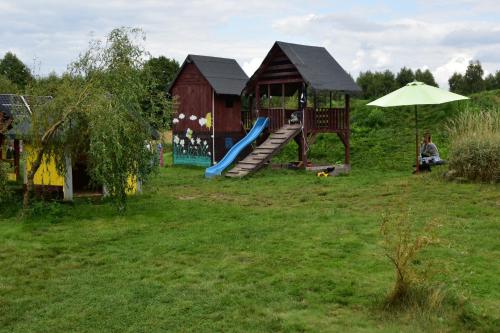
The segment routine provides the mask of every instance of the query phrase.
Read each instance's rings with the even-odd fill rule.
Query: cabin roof
[[[323,47],[303,45],[277,41],[273,46],[271,50],[266,57],[263,64],[268,60],[273,50],[278,47],[282,50],[296,68],[304,80],[313,88],[319,90],[339,91],[350,92],[358,92],[362,91],[352,78],[340,65],[327,50]],[[258,69],[251,78],[251,82],[259,73]]]
[[[187,57],[169,88],[169,92],[170,92],[182,71],[187,64],[192,63],[195,65],[217,94],[237,95],[239,96],[246,84],[248,77],[239,65],[234,59],[215,57],[189,54]]]
[[[4,119],[13,119],[12,127],[5,133],[7,137],[13,138],[25,135],[29,132],[31,125],[31,113],[30,106],[36,105],[40,105],[52,100],[52,96],[24,96],[12,94],[0,94],[0,111],[3,115]]]

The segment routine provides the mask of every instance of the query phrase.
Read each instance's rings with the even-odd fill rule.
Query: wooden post
[[[257,81],[255,92],[255,99],[256,99],[255,104],[256,108],[255,106],[256,119],[257,118],[259,117],[260,99],[260,87],[258,82]]]
[[[316,112],[317,108],[317,93],[316,89],[313,89],[313,100],[314,112]]]
[[[64,176],[63,196],[63,200],[66,201],[72,201],[73,199],[73,184],[72,163],[71,158],[68,152],[65,155],[65,160],[66,172]]]
[[[18,139],[15,139],[14,142],[14,164],[15,170],[16,180],[19,179],[20,173],[20,167],[19,163],[20,159],[20,143]]]
[[[344,164],[349,165],[350,163],[350,96],[347,94],[345,94],[345,115],[346,119],[345,120],[346,124],[345,137],[345,144],[344,142],[345,150],[345,157]]]
[[[282,107],[281,116],[282,120],[280,126],[280,127],[284,125],[285,123],[285,86],[283,82],[282,84]]]
[[[419,154],[419,143],[418,124],[418,116],[417,105],[414,106],[415,118],[415,125],[416,151],[416,162],[415,167],[416,165],[415,173],[418,174],[419,172],[420,167]]]
[[[300,149],[300,153],[301,157],[300,159],[302,162],[302,167],[305,169],[307,166],[308,161],[307,156],[307,152],[306,147],[307,149],[307,144],[305,134],[303,131],[300,135],[300,143],[301,143],[299,147]]]

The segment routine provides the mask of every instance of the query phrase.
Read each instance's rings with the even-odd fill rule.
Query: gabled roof
[[[29,132],[31,124],[31,113],[30,106],[39,105],[46,103],[52,100],[52,96],[25,96],[10,94],[0,94],[0,114],[1,112],[6,120],[13,120],[11,124],[12,128],[5,133],[9,137],[13,138],[25,135]]]
[[[170,92],[180,74],[186,65],[192,63],[195,65],[217,94],[240,95],[248,79],[248,77],[239,65],[234,59],[195,55],[189,54],[180,69],[176,77],[171,84],[168,90]]]
[[[350,92],[360,92],[361,89],[352,78],[339,64],[324,47],[311,46],[305,45],[295,44],[278,41],[276,41],[271,50],[266,57],[263,64],[267,62],[272,52],[276,47],[280,48],[283,52],[295,66],[305,82],[309,84],[312,88],[319,90],[339,91]],[[259,70],[249,79],[253,80],[255,75],[258,75]]]

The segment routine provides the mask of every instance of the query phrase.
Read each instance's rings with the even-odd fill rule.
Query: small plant
[[[10,198],[10,191],[8,187],[7,165],[6,163],[5,163],[0,161],[0,203],[2,203],[6,201]]]
[[[450,173],[455,177],[460,177],[475,181],[500,182],[500,110],[479,110],[467,109],[456,118],[449,123],[448,128],[451,144],[449,156]]]
[[[386,306],[390,308],[398,307],[405,308],[410,308],[415,306],[421,307],[435,308],[439,306],[443,298],[443,292],[438,288],[430,288],[429,277],[426,273],[428,263],[425,257],[421,255],[423,250],[430,245],[438,243],[438,239],[434,234],[437,224],[433,219],[419,230],[413,223],[411,216],[411,210],[406,213],[392,215],[384,214],[381,225],[380,230],[383,240],[384,254],[390,261],[394,267],[396,280],[393,287],[386,301]]]

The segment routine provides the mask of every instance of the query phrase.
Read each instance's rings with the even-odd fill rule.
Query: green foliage
[[[417,69],[417,71],[415,73],[415,80],[433,86],[438,87],[438,85],[435,80],[432,73],[431,73],[429,69],[427,69],[424,71],[420,70],[422,69]]]
[[[158,57],[154,57],[146,61],[144,65],[144,70],[149,71],[151,76],[153,76],[156,80],[156,85],[152,88],[159,92],[163,92],[165,95],[170,84],[171,84],[180,68],[179,63],[174,59],[170,59],[164,56],[160,56]]]
[[[500,71],[498,71],[494,74],[491,74],[491,73],[485,77],[484,82],[485,91],[486,90],[491,90],[500,89]]]
[[[16,55],[8,51],[0,61],[0,75],[4,76],[21,89],[25,89],[32,79],[31,73],[29,69],[22,61],[18,59]]]
[[[397,88],[397,86],[394,74],[391,71],[387,70],[384,72],[373,72],[369,71],[360,73],[357,79],[357,83],[363,91],[363,96],[368,99],[379,97],[391,92]]]
[[[460,93],[464,93],[465,89],[464,86],[464,82],[463,75],[459,73],[455,73],[449,78],[448,82],[449,84],[449,88],[451,92]]]
[[[384,214],[380,229],[383,241],[382,245],[384,250],[385,255],[393,266],[395,274],[395,280],[394,285],[387,299],[387,306],[392,308],[395,307],[401,307],[411,309],[415,304],[422,305],[430,310],[440,306],[440,302],[431,301],[427,298],[433,294],[430,290],[423,303],[421,298],[416,298],[415,296],[422,296],[422,292],[416,292],[430,284],[429,277],[424,274],[427,259],[421,253],[426,247],[439,242],[434,232],[437,225],[435,221],[428,222],[424,227],[420,229],[413,220],[411,212],[409,211],[403,214]],[[416,267],[416,263],[421,267]]]
[[[397,83],[399,87],[402,87],[415,80],[415,75],[411,69],[406,67],[403,67],[397,75],[396,78]]]
[[[10,81],[6,76],[0,74],[0,93],[3,94],[15,94],[19,93],[19,87],[15,84]]]
[[[473,93],[479,92],[484,90],[484,83],[483,79],[484,71],[479,61],[475,62],[471,61],[467,68],[467,69],[463,78],[464,89],[464,93],[468,94]]]
[[[486,90],[495,89],[500,89],[500,72],[497,72],[496,76],[491,75],[484,79],[483,80],[484,71],[479,61],[471,61],[468,66],[466,71],[464,75],[458,73],[454,73],[449,79],[450,91],[458,93],[467,95],[479,92]]]
[[[384,115],[384,111],[379,108],[373,108],[373,109],[369,114],[367,118],[366,117],[365,125],[371,128],[376,128],[380,127],[384,124],[384,120],[385,116]]]
[[[403,67],[397,75],[396,77],[391,71],[387,70],[383,72],[373,72],[369,71],[360,73],[357,79],[357,83],[363,91],[363,95],[365,99],[372,99],[380,97],[393,91],[415,80],[420,81],[433,86],[438,86],[431,72],[427,69],[423,71],[419,69],[414,73],[410,68]]]
[[[7,164],[0,160],[0,204],[2,204],[9,200],[11,194],[8,185],[8,178],[7,173],[8,167],[7,169]]]
[[[152,128],[162,129],[168,121],[168,116],[171,112],[164,93],[154,93],[158,85],[150,70],[144,70],[144,58],[148,55],[141,45],[145,37],[139,29],[120,28],[112,31],[105,42],[92,41],[88,49],[79,59],[69,66],[69,71],[60,78],[53,76],[38,81],[31,86],[31,94],[36,95],[51,95],[55,97],[51,102],[35,106],[33,110],[31,135],[29,140],[36,149],[45,151],[45,158],[53,157],[60,171],[65,172],[65,156],[70,155],[74,162],[82,154],[87,157],[88,172],[94,182],[105,186],[107,192],[120,208],[124,207],[132,179],[145,181],[154,169],[153,157],[156,153],[152,140]],[[44,135],[58,123],[57,133],[47,142],[43,142]]]
[[[476,181],[500,182],[500,113],[499,109],[481,110],[470,108],[451,121],[449,125],[449,132],[451,144],[449,162],[452,175],[458,177],[462,177]]]

